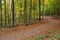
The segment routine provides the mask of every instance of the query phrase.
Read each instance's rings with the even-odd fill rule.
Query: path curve
[[[39,27],[27,30],[16,32],[18,33],[11,34],[4,36],[0,36],[0,40],[26,40],[26,38],[34,36],[38,34],[39,35],[40,34],[44,34],[45,32],[43,31],[47,31],[54,28],[58,23],[57,24],[57,20],[53,20],[53,18],[50,23],[46,24],[46,25],[38,25]],[[43,26],[45,26],[44,27],[43,29]],[[42,26],[42,27],[41,27],[41,26]]]

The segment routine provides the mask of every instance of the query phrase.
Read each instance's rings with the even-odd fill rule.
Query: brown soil
[[[26,26],[19,26],[12,28],[0,28],[0,40],[10,40],[8,39],[13,40],[24,40],[28,39],[29,40],[29,38],[40,35],[46,34],[51,30],[57,30],[58,34],[60,31],[60,20],[52,19],[46,19],[48,20],[43,20],[40,22],[32,25]]]

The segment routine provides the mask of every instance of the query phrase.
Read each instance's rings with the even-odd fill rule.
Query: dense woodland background
[[[33,20],[37,20],[38,17],[40,21],[41,15],[42,17],[46,15],[49,15],[54,16],[52,15],[59,16],[60,14],[60,0],[0,0],[0,26],[4,25],[8,26],[9,24],[10,26],[13,25],[21,23],[25,24],[29,24],[31,22],[33,21],[31,20],[35,21]]]

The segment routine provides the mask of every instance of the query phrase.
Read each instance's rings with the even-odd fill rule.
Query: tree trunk
[[[29,23],[30,23],[32,11],[32,0],[30,0],[30,6],[29,17]]]
[[[39,8],[39,21],[41,21],[41,2],[42,1],[38,0]]]
[[[26,1],[28,0],[24,0],[24,22],[26,26],[28,25],[27,18],[27,12]]]
[[[5,12],[5,27],[7,23],[6,24],[7,20],[6,15],[6,0],[4,0],[5,10],[4,14]]]
[[[0,0],[0,18],[1,16],[0,23],[1,21],[0,26],[2,26],[2,0]]]
[[[14,21],[15,23],[14,19],[15,15],[14,17],[14,0],[12,0],[12,26],[14,26]]]

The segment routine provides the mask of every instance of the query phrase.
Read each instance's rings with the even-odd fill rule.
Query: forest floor
[[[50,31],[52,30],[56,30],[58,32],[53,33],[55,34],[60,32],[60,20],[58,19],[52,19],[51,17],[47,17],[46,19],[41,21],[41,22],[31,25],[27,26],[20,26],[12,28],[0,28],[0,40],[30,40],[30,38],[40,35],[42,35],[46,34]]]

